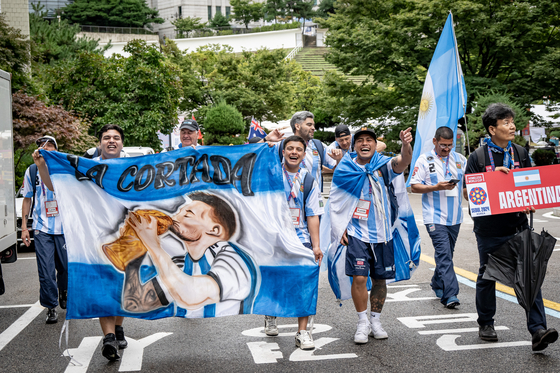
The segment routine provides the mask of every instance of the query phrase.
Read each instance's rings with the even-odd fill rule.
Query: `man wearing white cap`
[[[40,285],[40,304],[48,309],[46,323],[51,324],[58,322],[58,316],[56,310],[57,305],[66,310],[68,276],[67,269],[68,263],[66,247],[58,204],[54,192],[45,186],[38,171],[37,167],[34,163],[25,172],[23,191],[24,199],[22,206],[22,232],[21,236],[23,243],[27,246],[31,245],[30,236],[27,226],[27,221],[32,210],[35,247]],[[58,150],[56,139],[51,136],[44,136],[36,140],[37,146],[42,149],[48,151]]]

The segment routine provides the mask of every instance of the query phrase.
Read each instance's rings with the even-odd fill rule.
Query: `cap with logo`
[[[350,130],[348,126],[344,124],[339,124],[335,129],[335,137],[338,138],[346,136],[351,135],[351,134]]]
[[[191,119],[186,119],[188,120],[185,120],[181,123],[180,130],[185,128],[193,131],[197,131],[199,130],[199,126],[197,122],[196,121]]]
[[[49,142],[53,143],[56,149],[57,150],[58,150],[58,146],[55,138],[51,136],[46,135],[37,139],[36,142],[37,146],[40,147],[44,144],[43,143]]]
[[[372,129],[365,127],[363,127],[355,133],[353,138],[352,147],[354,147],[354,143],[356,138],[362,134],[368,134],[373,137],[375,141],[377,141],[377,137],[375,133]]]

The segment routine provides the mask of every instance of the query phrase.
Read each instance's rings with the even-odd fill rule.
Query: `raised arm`
[[[401,153],[396,157],[392,159],[391,164],[393,171],[398,174],[402,173],[411,162],[412,158],[412,149],[411,145],[412,140],[411,127],[410,127],[405,130],[400,132],[400,139],[402,143],[401,148]]]

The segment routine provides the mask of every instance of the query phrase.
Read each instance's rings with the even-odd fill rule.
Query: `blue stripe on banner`
[[[199,261],[198,262],[198,263],[200,267],[201,274],[205,275],[206,274],[210,271],[210,266],[207,260],[205,255],[203,255]],[[192,272],[191,270],[191,274],[192,276]]]
[[[131,201],[146,201],[163,200],[197,190],[220,189],[235,189],[247,196],[260,192],[280,191],[283,189],[280,162],[275,148],[270,148],[265,144],[251,144],[241,146],[207,147],[201,146],[196,149],[187,148],[141,157],[121,158],[102,161],[97,161],[54,151],[50,152],[42,151],[52,177],[56,185],[56,175],[67,174],[79,177],[86,177],[103,187],[107,193],[118,198]]]
[[[193,272],[193,268],[194,264],[189,254],[188,253],[185,257],[183,272],[187,274],[188,275],[192,276]]]
[[[204,318],[208,318],[215,317],[216,311],[216,304],[212,304],[204,306]]]

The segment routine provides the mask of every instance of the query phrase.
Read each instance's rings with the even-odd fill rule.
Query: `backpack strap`
[[[522,168],[524,163],[527,160],[528,152],[525,148],[517,144],[513,143],[514,148],[517,152],[519,160],[519,167]]]
[[[487,145],[483,144],[485,145],[483,145],[476,149],[474,153],[477,155],[478,165],[479,170],[483,170],[479,172],[485,172],[486,158],[486,149]]]
[[[31,180],[33,194],[31,207],[30,209],[29,216],[30,218],[33,214],[35,202],[35,198],[37,182],[37,175],[38,169],[36,164],[32,164],[29,168],[30,182]]]
[[[285,139],[281,140],[278,150],[280,162],[282,162],[283,158],[283,145],[285,140],[283,140]]]
[[[323,144],[320,140],[316,139],[312,139],[312,140],[315,145],[319,154],[320,161],[319,170],[320,168],[321,180],[321,192],[323,192],[323,184],[324,184],[323,180],[323,176],[322,167],[324,163],[324,157],[325,149]]]
[[[398,216],[398,201],[395,193],[393,184],[389,180],[388,170],[385,164],[379,169],[383,177],[384,182],[388,192],[388,195],[391,206],[391,226],[394,224]]]
[[[474,151],[477,155],[478,165],[480,172],[485,172],[485,165],[489,163],[489,158],[487,161],[487,146],[489,146],[485,144]],[[519,167],[522,168],[524,163],[527,159],[528,153],[526,149],[518,144],[512,143],[514,149],[517,154],[519,162]],[[515,163],[515,158],[514,161]]]
[[[304,177],[303,184],[303,199],[302,203],[303,207],[304,219],[306,222],[307,218],[305,211],[306,202],[309,195],[313,187],[313,184],[315,180],[313,176],[311,176],[309,172],[307,172]]]

